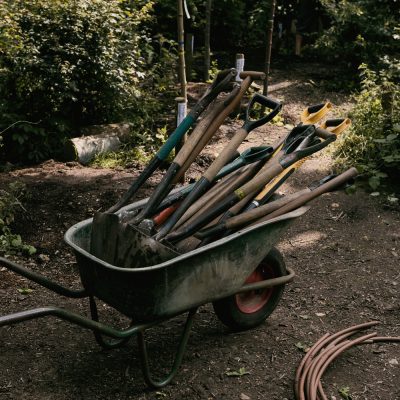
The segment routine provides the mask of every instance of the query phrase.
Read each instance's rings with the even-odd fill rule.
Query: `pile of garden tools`
[[[249,71],[240,73],[241,84],[235,82],[236,70],[230,69],[219,73],[203,96],[173,133],[121,199],[106,212],[95,214],[92,225],[90,253],[111,265],[129,268],[145,267],[157,264],[230,235],[240,229],[272,219],[295,209],[324,193],[342,186],[357,175],[354,167],[340,175],[328,176],[300,191],[282,196],[277,196],[277,190],[302,164],[307,158],[332,143],[351,123],[348,118],[321,121],[332,108],[330,102],[307,107],[300,116],[301,122],[282,139],[271,145],[250,147],[238,155],[237,149],[251,131],[271,121],[281,111],[282,103],[256,93],[248,102],[242,127],[235,132],[226,146],[196,182],[178,189],[174,188],[181,178],[227,117],[237,110],[243,97],[254,80],[262,80],[266,77],[260,72]],[[143,207],[133,212],[119,210],[131,200],[136,192],[169,155],[183,136],[194,125],[187,140],[176,155],[162,179]],[[196,123],[202,113],[202,118]]]

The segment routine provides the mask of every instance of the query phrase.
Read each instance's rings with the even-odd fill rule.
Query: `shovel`
[[[221,179],[242,167],[248,164],[251,164],[261,160],[265,160],[272,155],[273,148],[270,146],[260,146],[248,148],[244,151],[230,163],[223,167],[214,179],[213,182],[219,181]],[[156,215],[153,219],[155,225],[161,225],[178,207],[178,203],[182,201],[191,191],[195,185],[195,182],[186,186],[178,192],[168,196],[160,205]]]
[[[111,213],[115,212],[128,203],[130,199],[151,175],[168,156],[172,150],[180,141],[185,134],[211,102],[217,97],[219,93],[227,89],[228,85],[232,82],[236,74],[236,70],[232,69],[230,69],[219,72],[211,85],[202,97],[191,110],[159,150],[154,157],[127,191],[116,204],[107,210],[107,212]]]
[[[176,143],[179,139],[171,139],[171,136],[140,176],[125,194],[122,199],[105,213],[96,213],[93,217],[91,239],[91,253],[97,257],[102,259],[107,258],[106,249],[109,246],[114,246],[113,243],[117,240],[117,236],[113,237],[111,233],[115,231],[115,218],[111,217],[112,213],[116,211],[125,204],[134,193],[138,189],[173,148],[172,143]],[[214,81],[212,86],[194,108],[197,109],[196,114],[200,113],[200,108],[206,107],[232,80],[234,70],[229,70],[220,73],[218,77]],[[225,109],[228,103],[237,97],[238,90],[234,89],[232,93],[227,96],[224,101],[220,103],[197,125],[192,134],[200,135],[205,132],[207,127],[216,116],[215,112],[220,112]],[[105,244],[105,236],[110,242],[110,244]],[[193,112],[192,116],[188,115],[190,121],[195,115]],[[183,131],[178,129],[178,133]],[[103,256],[103,247],[105,253]]]
[[[179,253],[147,236],[136,227],[128,223],[121,222],[118,214],[98,214],[97,217],[102,225],[96,236],[96,241],[91,244],[91,254],[114,266],[129,268],[136,268],[154,265],[175,257],[179,255]]]
[[[321,103],[316,105],[312,105],[303,110],[300,116],[300,123],[295,127],[299,127],[305,125],[315,124],[322,120],[332,108],[330,101],[325,103]],[[284,139],[277,142],[274,146],[275,150],[273,155],[276,155],[281,149],[286,139]]]
[[[186,170],[193,161],[208,142],[228,115],[234,110],[239,103],[242,97],[254,79],[265,79],[265,74],[257,72],[252,72],[242,72],[241,76],[246,78],[241,83],[240,88],[235,97],[225,108],[223,112],[211,123],[202,137],[197,138],[191,135],[183,146],[166,173],[163,179],[157,187],[143,209],[133,221],[134,224],[138,224],[144,219],[153,215],[158,206],[171,189],[173,185]]]
[[[111,214],[96,214],[92,225],[91,246],[91,251],[93,255],[102,259],[107,258],[111,259],[112,252],[114,251],[114,261],[119,254],[128,260],[127,262],[131,268],[152,265],[161,261],[169,259],[176,256],[176,252],[163,244],[156,241],[147,235],[144,231],[130,223],[125,224],[121,223],[122,227],[116,227],[115,217],[107,221]],[[191,152],[193,148],[193,144],[190,140],[193,135],[191,136],[178,154],[181,164],[175,162],[177,157],[161,183],[153,194],[140,214],[135,218],[134,223],[141,221],[146,213],[151,212],[157,206],[170,188],[170,184],[175,172]],[[236,106],[254,78],[263,78],[265,74],[252,72],[248,72],[240,88],[235,94],[234,98],[229,105],[226,106],[223,113],[229,114]],[[102,254],[105,242],[110,249],[106,254]],[[92,229],[95,222],[97,225],[97,229]],[[102,225],[107,228],[107,232],[103,229]],[[119,259],[120,265],[124,259]],[[215,126],[215,120],[211,125]],[[220,115],[217,119],[222,119]],[[126,234],[125,238],[122,234]]]
[[[315,189],[298,198],[293,200],[284,206],[280,208],[260,219],[255,222],[257,223],[267,221],[273,218],[275,218],[286,213],[298,208],[319,196],[327,192],[331,191],[347,182],[352,179],[357,178],[358,172],[356,168],[352,167],[343,173],[334,177],[332,179]]]
[[[266,203],[271,197],[274,193],[294,172],[300,168],[303,163],[307,160],[307,157],[303,159],[298,161],[283,171],[264,187],[263,189],[251,203],[245,208],[244,212],[250,210]],[[331,119],[324,122],[319,127],[336,135],[337,136],[346,130],[351,125],[351,121],[348,117],[344,119]]]
[[[230,193],[225,190],[217,197],[213,199],[210,192],[209,192],[198,200],[184,215],[175,226],[177,228],[188,223],[187,221],[191,221],[200,211],[204,213],[206,209],[210,209],[212,205],[217,203]],[[301,120],[304,121],[310,120],[314,121],[318,121],[326,115],[332,107],[330,103],[322,103],[324,104],[313,105],[304,109],[301,115]],[[295,135],[291,132],[284,140],[280,140],[272,146],[272,155],[276,155],[282,147],[283,143],[288,144]],[[249,195],[236,206],[239,207],[239,211],[254,198],[257,193],[257,190]],[[241,184],[231,190],[232,191],[241,186]],[[302,121],[298,126],[304,125]]]
[[[323,186],[323,193],[333,189],[325,189],[327,188],[326,184],[336,178],[338,175],[329,175],[320,180],[311,183],[307,188],[291,194],[289,194],[269,203],[236,216],[234,216],[229,219],[209,227],[198,232],[194,235],[196,238],[201,239],[224,235],[224,237],[227,233],[247,225],[275,211],[280,209],[295,200],[302,198],[309,198],[307,197],[303,197]],[[334,188],[335,189],[349,179],[346,178],[341,184],[337,184]]]
[[[312,125],[302,125],[304,126],[294,128],[288,137],[286,142],[278,154],[269,161],[268,166],[249,182],[237,189],[230,195],[225,198],[220,204],[202,215],[191,224],[180,231],[172,232],[163,239],[173,243],[190,236],[210,222],[217,216],[224,212],[249,194],[257,190],[285,169],[301,159],[321,150],[336,139],[336,135],[320,128],[316,128]],[[314,144],[316,133],[326,140]]]
[[[241,129],[239,129],[229,143],[211,165],[200,179],[196,182],[195,186],[176,211],[172,215],[155,236],[155,240],[161,240],[164,236],[170,232],[177,222],[192,204],[206,192],[210,187],[219,170],[223,167],[246,137],[250,131],[265,124],[273,119],[281,110],[282,104],[259,94],[255,94],[252,98],[247,107],[246,112],[245,121]],[[254,109],[257,104],[272,110],[270,113],[258,119],[254,120],[250,118],[250,114]]]

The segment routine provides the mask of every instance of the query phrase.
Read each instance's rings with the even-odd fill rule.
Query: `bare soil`
[[[342,192],[327,194],[314,201],[309,212],[296,222],[278,244],[288,266],[295,270],[297,277],[286,288],[283,298],[274,313],[259,328],[239,333],[232,333],[217,320],[210,305],[203,306],[197,316],[182,367],[176,379],[167,387],[154,391],[147,389],[141,374],[136,342],[132,340],[123,348],[108,351],[100,349],[90,332],[50,317],[0,328],[0,399],[36,400],[103,399],[267,399],[274,400],[293,399],[293,380],[295,371],[304,353],[299,347],[311,345],[326,332],[334,332],[355,324],[373,320],[380,320],[377,330],[383,336],[400,336],[400,213],[398,208],[387,206],[381,199],[359,190],[350,196]],[[32,197],[25,205],[27,212],[18,216],[14,229],[22,234],[24,240],[38,249],[38,254],[30,258],[15,255],[12,259],[67,286],[77,288],[81,285],[72,251],[63,242],[63,235],[68,227],[112,205],[140,171],[135,169],[117,171],[82,167],[76,164],[49,161],[34,167],[18,169],[0,175],[0,185],[19,178],[27,184]],[[392,344],[361,346],[349,351],[333,363],[324,377],[324,387],[331,399],[340,399],[339,389],[347,387],[353,400],[400,400],[400,346]],[[319,82],[331,72],[318,65],[298,65],[289,69],[274,70],[270,95],[285,101],[283,114],[286,123],[297,123],[302,109],[308,105],[330,100],[335,107],[335,115],[345,112],[352,106],[347,94],[326,92]],[[48,305],[60,306],[88,316],[87,301],[63,298],[4,269],[0,269],[0,315]],[[161,372],[169,366],[184,318],[178,317],[150,330],[146,333],[155,370]],[[285,187],[285,191],[296,190],[329,173],[332,167],[328,153],[308,160]],[[189,173],[188,178],[197,176],[218,152],[239,122],[234,122],[226,125]],[[286,132],[285,128],[268,126],[251,133],[243,147],[271,142]],[[105,304],[99,308],[103,320],[114,326],[125,327],[128,321]],[[140,193],[138,199],[147,196],[162,176],[158,172]],[[242,367],[247,374],[237,377],[227,376],[226,371],[237,371]],[[20,288],[29,288],[33,291],[24,295],[19,292]]]

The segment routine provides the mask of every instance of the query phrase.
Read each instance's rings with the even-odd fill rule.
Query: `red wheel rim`
[[[274,288],[267,288],[265,289],[255,290],[243,293],[238,294],[235,296],[236,304],[238,308],[242,313],[249,314],[254,313],[258,311],[264,307],[268,302],[272,295]],[[261,263],[257,268],[247,279],[245,283],[252,283],[257,282],[275,277],[273,272],[273,268],[269,265],[265,263]]]

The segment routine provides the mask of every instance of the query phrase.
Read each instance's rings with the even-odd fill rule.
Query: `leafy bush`
[[[22,1],[0,2],[0,131],[17,121],[22,121],[3,133],[5,146],[15,157],[36,160],[47,157],[71,134],[77,134],[80,126],[118,121],[124,118],[139,116],[142,120],[149,115],[143,115],[142,109],[146,108],[148,95],[143,85],[147,72],[154,82],[159,66],[155,61],[156,56],[143,23],[149,20],[153,2],[122,0],[33,0],[28,2]],[[153,120],[156,104],[152,103],[148,112]]]
[[[376,189],[379,185],[382,178],[386,178],[389,172],[400,172],[400,102],[399,65],[377,73],[369,69],[366,65],[361,65],[362,90],[355,98],[357,103],[351,114],[353,122],[350,132],[339,141],[336,151],[337,163],[344,166],[356,165],[360,171],[368,177],[371,188]]]
[[[398,57],[400,49],[400,28],[398,16],[399,3],[395,0],[355,0],[351,1],[343,0],[320,0],[331,20],[331,25],[317,41],[316,46],[320,54],[347,63],[356,69],[361,63],[367,63],[375,68],[380,68],[384,57],[394,58]]]
[[[36,249],[32,246],[23,243],[20,235],[12,233],[10,226],[14,220],[16,209],[24,209],[21,203],[21,199],[26,195],[25,185],[22,183],[17,181],[8,185],[8,191],[0,189],[0,252],[4,252],[11,254],[21,252],[31,255],[35,253]]]

